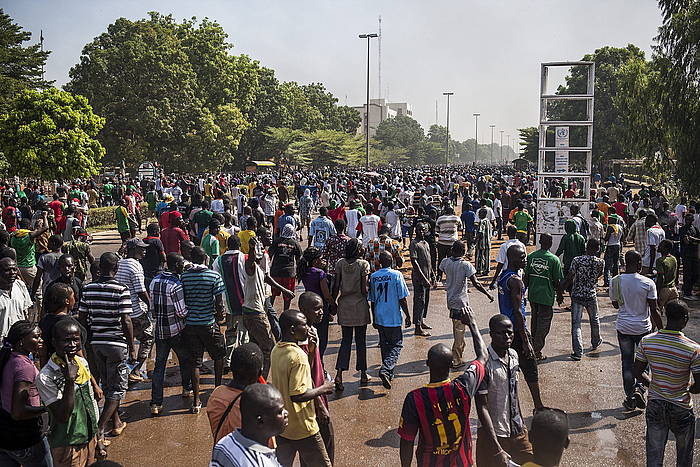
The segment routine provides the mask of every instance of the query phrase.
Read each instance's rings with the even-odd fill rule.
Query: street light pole
[[[500,130],[500,160],[502,164],[504,162],[503,155],[503,140],[504,130]]]
[[[493,154],[494,136],[494,131],[495,125],[491,124],[492,125],[489,125],[491,129],[491,164],[492,166],[494,162],[493,158]]]
[[[446,131],[445,154],[445,164],[448,165],[449,163],[449,139],[450,141],[449,132],[449,128],[450,106],[450,96],[454,94],[454,92],[443,92],[443,95],[447,96],[447,106],[446,113],[447,111],[446,120]]]
[[[365,119],[365,128],[366,150],[366,167],[369,168],[369,130],[370,108],[370,39],[378,37],[377,33],[373,33],[369,34],[360,34],[358,38],[367,39],[367,64],[366,87],[366,96]]]
[[[478,146],[478,118],[480,115],[480,113],[474,113],[473,115],[475,118],[475,151],[474,162],[475,166],[477,164]]]

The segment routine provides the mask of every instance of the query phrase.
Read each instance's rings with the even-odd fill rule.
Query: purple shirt
[[[321,280],[325,278],[327,274],[323,270],[318,268],[312,267],[305,277],[301,278],[306,291],[314,292],[323,297],[320,285]]]
[[[38,370],[31,360],[25,355],[13,351],[3,370],[0,382],[0,404],[5,411],[11,412],[12,406],[13,389],[16,382],[27,382],[31,383],[28,402],[30,406],[36,407],[40,407],[40,398],[34,382],[38,374]]]

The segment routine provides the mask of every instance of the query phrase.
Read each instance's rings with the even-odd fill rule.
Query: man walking
[[[133,383],[142,381],[141,368],[149,357],[154,341],[152,320],[149,313],[150,299],[145,284],[145,277],[143,268],[140,262],[144,257],[148,244],[137,238],[133,238],[126,241],[127,257],[119,260],[117,272],[115,276],[116,281],[127,286],[129,290],[132,307],[131,319],[135,339],[139,341],[139,347],[137,360],[129,376],[129,382]]]
[[[700,277],[700,229],[693,225],[694,217],[693,213],[687,213],[684,219],[685,223],[679,230],[681,259],[683,268],[683,282],[682,291],[684,300],[693,301],[697,299],[692,295],[694,286]]]
[[[214,362],[215,386],[219,386],[222,380],[224,359],[226,348],[225,342],[218,325],[224,318],[223,296],[225,289],[223,281],[218,273],[208,268],[205,264],[208,258],[204,251],[201,247],[194,247],[191,254],[193,265],[181,274],[181,281],[183,286],[185,303],[187,310],[186,323],[183,333],[184,342],[189,350],[192,368],[193,402],[192,413],[198,413],[201,408],[199,385],[200,369],[205,349]]]
[[[149,293],[152,300],[152,312],[155,323],[155,345],[156,349],[155,366],[153,370],[150,407],[152,416],[159,415],[162,409],[164,376],[170,350],[174,351],[179,361],[182,387],[183,398],[191,395],[191,368],[189,362],[189,353],[183,339],[182,332],[185,326],[185,320],[187,313],[184,296],[184,290],[179,277],[184,271],[184,258],[179,254],[172,252],[167,255],[167,270],[163,271],[152,280],[149,287]]]
[[[517,352],[521,370],[527,383],[532,396],[535,409],[544,407],[540,396],[538,369],[530,334],[527,329],[525,316],[526,304],[525,286],[517,271],[526,267],[526,253],[525,248],[518,245],[512,245],[507,251],[508,267],[498,278],[498,296],[500,313],[508,317],[514,326],[514,336],[512,344],[512,348]]]
[[[381,352],[382,362],[379,375],[385,389],[391,389],[391,381],[394,376],[394,369],[398,361],[403,344],[401,310],[405,316],[405,328],[410,327],[411,321],[406,298],[409,294],[406,284],[401,273],[391,268],[393,257],[388,251],[382,251],[379,256],[381,268],[370,275],[369,300],[372,305],[373,323],[379,334],[379,344]]]
[[[465,327],[461,318],[469,304],[469,299],[466,280],[470,280],[473,286],[493,302],[494,298],[476,279],[476,271],[473,265],[463,257],[466,252],[465,243],[456,240],[452,246],[449,257],[443,259],[439,266],[440,270],[445,272],[446,278],[445,287],[447,294],[447,303],[449,311],[449,316],[452,321],[454,341],[452,348],[453,360],[452,369],[461,368],[466,362],[462,359],[465,345],[464,335]]]
[[[430,297],[430,289],[431,285],[435,285],[435,273],[432,268],[432,264],[429,246],[425,239],[425,235],[428,230],[427,226],[423,223],[417,223],[415,230],[415,237],[409,245],[409,251],[412,268],[411,271],[411,278],[414,292],[413,299],[413,321],[415,328],[415,335],[426,337],[431,336],[427,330],[431,328],[423,322],[427,314]]]
[[[635,355],[634,371],[636,378],[649,388],[649,397],[646,410],[646,444],[647,466],[660,466],[664,464],[664,453],[669,431],[673,433],[676,444],[676,465],[681,466],[693,466],[693,452],[695,437],[695,419],[691,394],[700,394],[700,344],[686,337],[682,331],[689,321],[689,310],[685,303],[678,301],[671,301],[666,306],[667,326],[657,332],[642,338]],[[648,365],[651,370],[651,375],[645,372]],[[694,383],[688,384],[692,373]]]
[[[112,434],[121,435],[127,424],[121,420],[118,411],[120,402],[125,397],[128,385],[128,373],[127,358],[132,363],[136,360],[133,344],[133,330],[131,318],[133,307],[128,287],[116,281],[114,277],[117,271],[119,259],[115,253],[107,252],[101,255],[99,262],[100,277],[84,287],[79,310],[79,320],[86,326],[93,355],[104,393],[105,403],[98,421],[98,439],[103,439],[107,422],[112,421]]]
[[[528,290],[528,297],[531,308],[531,322],[533,338],[533,348],[537,360],[545,360],[546,356],[542,354],[546,338],[550,330],[553,313],[553,307],[556,293],[563,278],[561,263],[558,257],[549,251],[552,245],[552,238],[550,234],[544,233],[540,235],[540,249],[527,256],[527,265],[524,271],[523,281]]]
[[[277,456],[283,467],[291,467],[298,452],[301,462],[311,466],[331,466],[320,431],[313,400],[323,395],[332,393],[334,385],[331,380],[314,389],[308,355],[300,348],[299,343],[307,340],[309,336],[309,326],[303,313],[293,310],[287,310],[280,317],[281,341],[276,344],[271,355],[271,379],[274,386],[281,392],[285,407],[289,414],[289,424],[277,439]]]
[[[644,397],[644,387],[640,381],[636,381],[634,370],[634,358],[635,346],[639,344],[644,336],[650,333],[654,327],[659,329],[663,327],[661,318],[657,310],[657,292],[655,284],[651,279],[640,274],[642,259],[641,255],[635,251],[631,250],[625,254],[625,272],[611,279],[609,294],[613,307],[619,310],[617,320],[616,327],[622,362],[622,373],[625,398],[623,405],[626,409],[631,410],[638,408],[643,409],[647,406]]]
[[[311,222],[309,227],[308,246],[314,246],[322,250],[325,246],[327,239],[336,234],[335,226],[328,216],[328,209],[322,206],[319,210],[319,216]]]
[[[436,224],[436,232],[438,235],[437,243],[438,263],[441,263],[443,259],[449,255],[453,244],[458,240],[458,234],[462,227],[461,221],[454,213],[453,208],[448,206],[445,210],[444,214],[437,219]],[[437,270],[437,280],[441,282],[442,280],[442,270]]]
[[[592,350],[597,349],[602,342],[600,335],[600,323],[598,313],[597,294],[596,290],[597,282],[604,270],[604,261],[599,257],[600,241],[591,237],[586,244],[586,254],[573,259],[569,273],[567,277],[559,291],[559,300],[563,302],[563,292],[571,287],[571,304],[572,322],[571,326],[572,342],[572,350],[571,359],[575,361],[581,360],[583,350],[581,328],[583,308],[587,311],[591,328],[591,340]]]

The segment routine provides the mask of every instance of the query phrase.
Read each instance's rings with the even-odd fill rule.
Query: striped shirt
[[[371,264],[371,273],[382,268],[379,258],[381,252],[385,251],[390,252],[393,258],[392,263],[392,267],[396,268],[398,259],[401,258],[401,247],[399,242],[388,237],[383,238],[375,238],[367,244],[366,251],[366,260]]]
[[[452,245],[458,238],[458,230],[462,227],[461,220],[455,215],[443,215],[438,218],[436,222],[436,231],[439,234],[437,242],[444,245]]]
[[[128,288],[111,277],[102,277],[84,287],[79,309],[79,313],[86,316],[90,335],[89,342],[93,345],[109,345],[127,348],[126,338],[122,329],[122,315],[130,315],[132,310],[130,295]]]
[[[407,394],[402,409],[398,432],[401,438],[412,443],[418,435],[418,445],[416,456],[418,466],[462,466],[467,467],[473,465],[471,441],[471,431],[469,415],[471,407],[471,401],[484,378],[485,372],[483,364],[477,360],[472,362],[463,374],[451,381],[447,380],[428,384]]]
[[[237,430],[224,437],[214,446],[211,461],[209,467],[280,467],[275,454],[275,450],[267,446],[262,445],[251,439],[247,438],[241,434],[240,430]]]
[[[692,401],[688,388],[690,373],[700,373],[700,344],[688,338],[682,332],[663,329],[642,338],[635,355],[636,360],[648,363],[651,369],[651,383],[649,387],[649,399],[658,399],[667,401],[684,408],[692,409]]]
[[[145,279],[143,268],[140,262],[133,258],[125,258],[119,260],[117,273],[115,275],[114,279],[118,282],[125,285],[129,289],[132,308],[131,318],[135,318],[140,316],[147,311],[147,305],[139,297],[139,293],[146,292]]]
[[[215,296],[225,293],[225,285],[219,273],[209,269],[205,266],[200,264],[194,266],[182,273],[181,280],[184,290],[185,303],[187,310],[186,325],[209,325],[215,323]]]
[[[185,303],[184,292],[182,284],[178,276],[168,271],[164,271],[154,278],[149,287],[149,293],[151,298],[152,314],[155,321],[155,339],[166,339],[177,336],[184,329],[187,310]]]

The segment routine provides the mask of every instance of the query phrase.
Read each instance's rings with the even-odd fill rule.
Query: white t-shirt
[[[390,225],[391,230],[390,231],[390,237],[394,239],[400,239],[402,234],[401,228],[401,224],[400,219],[396,212],[392,210],[393,211],[388,211],[385,215],[386,222]]]
[[[380,219],[378,216],[371,214],[360,217],[359,221],[362,225],[362,240],[364,247],[373,239],[378,237],[378,231]]]
[[[505,271],[508,267],[507,252],[510,247],[515,244],[519,244],[525,249],[524,244],[520,240],[516,239],[509,239],[500,246],[498,254],[496,258],[496,262],[504,264],[502,270]]]
[[[639,273],[630,274],[624,273],[612,279],[609,290],[610,299],[619,303],[619,307],[616,330],[623,334],[634,335],[640,335],[651,331],[652,327],[647,300],[658,298],[655,282]]]
[[[356,209],[350,209],[345,211],[345,216],[347,220],[347,232],[349,237],[353,238],[357,238],[358,233],[356,229],[357,225],[359,222],[359,211]]]
[[[683,222],[684,216],[687,211],[687,207],[686,206],[682,204],[678,204],[675,208],[675,215],[679,222]]]
[[[502,217],[502,203],[500,199],[497,198],[493,200],[493,210],[497,219]]]
[[[659,226],[653,226],[647,230],[647,245],[646,245],[642,264],[644,266],[651,267],[660,256],[658,249],[659,244],[665,239],[665,233],[663,229]],[[655,245],[656,249],[655,257],[650,262],[650,247]]]
[[[469,300],[467,290],[467,279],[476,273],[476,270],[471,263],[461,258],[455,260],[452,256],[443,259],[439,266],[440,270],[446,273],[446,283],[445,287],[447,295],[447,304],[449,309],[461,309],[469,305]]]

